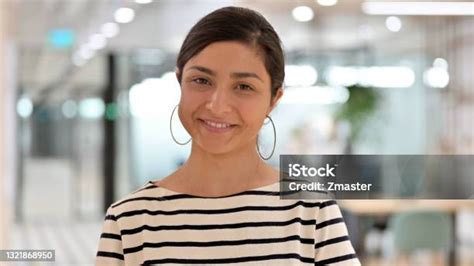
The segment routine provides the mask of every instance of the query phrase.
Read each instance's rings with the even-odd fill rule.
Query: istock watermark
[[[372,184],[362,183],[358,182],[354,183],[337,183],[329,179],[322,182],[318,181],[314,182],[304,183],[293,181],[289,183],[288,187],[290,191],[325,191],[329,192],[338,191],[370,191]],[[302,177],[328,177],[326,178],[336,177],[335,170],[338,165],[336,164],[332,166],[328,163],[321,167],[312,167],[296,163],[296,164],[288,164],[289,172],[289,177],[301,178]]]
[[[280,155],[280,194],[282,199],[314,198],[345,199],[474,199],[474,155]]]

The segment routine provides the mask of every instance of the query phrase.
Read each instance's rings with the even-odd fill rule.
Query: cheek
[[[240,108],[241,112],[240,111],[242,118],[243,119],[251,131],[256,131],[253,133],[258,133],[262,126],[265,118],[265,113],[266,109],[262,108],[257,108],[258,104],[246,104]]]
[[[189,124],[192,118],[192,114],[194,109],[192,98],[187,96],[186,94],[182,94],[180,99],[178,111],[179,117],[183,125],[186,129],[189,129]]]
[[[182,114],[186,116],[190,116],[191,115],[193,111],[195,111],[200,104],[201,100],[198,95],[194,95],[191,93],[187,92],[183,90],[180,100],[180,109],[182,109]],[[184,117],[182,118],[188,119],[191,117]]]
[[[203,102],[205,101],[205,94],[203,93],[197,92],[192,90],[188,88],[183,88],[181,94],[180,103],[187,106],[188,107],[193,107],[198,106]],[[192,108],[187,108],[190,109]]]

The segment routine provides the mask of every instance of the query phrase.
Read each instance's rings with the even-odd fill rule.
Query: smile
[[[231,130],[235,127],[237,126],[237,125],[226,123],[221,123],[208,120],[198,119],[198,120],[205,128],[214,133],[222,133],[227,132]]]

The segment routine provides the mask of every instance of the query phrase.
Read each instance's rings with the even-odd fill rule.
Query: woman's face
[[[179,116],[184,126],[193,138],[193,143],[210,153],[226,153],[250,146],[255,147],[256,136],[261,128],[266,115],[271,111],[282,94],[281,88],[271,104],[270,77],[264,65],[262,56],[258,54],[256,50],[238,42],[226,41],[212,43],[187,62],[183,68],[181,87],[181,98],[179,108]]]

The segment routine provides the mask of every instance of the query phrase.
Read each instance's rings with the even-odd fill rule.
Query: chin
[[[222,143],[209,141],[202,141],[202,140],[197,143],[201,150],[202,150],[207,153],[213,154],[214,155],[225,154],[230,152],[236,148],[229,147],[228,145],[222,145]]]

